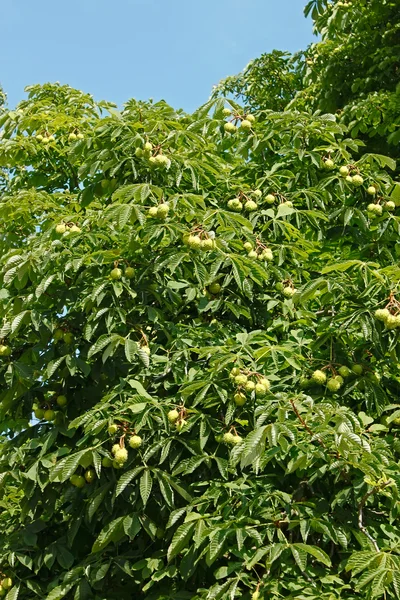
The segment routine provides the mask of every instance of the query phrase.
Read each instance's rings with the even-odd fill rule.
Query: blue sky
[[[303,17],[304,0],[167,0],[45,0],[3,0],[1,11],[0,40],[0,83],[8,94],[9,106],[13,106],[24,97],[23,89],[28,84],[60,81],[93,94],[97,100],[103,99],[115,102],[120,105],[130,97],[164,99],[175,107],[191,111],[207,100],[211,89],[220,79],[238,72],[253,58],[274,48],[295,51],[303,48],[312,41],[311,22]]]

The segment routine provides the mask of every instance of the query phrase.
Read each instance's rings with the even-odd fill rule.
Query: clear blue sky
[[[191,111],[207,99],[211,89],[220,79],[238,72],[253,58],[274,48],[295,51],[303,48],[312,41],[311,22],[303,17],[304,0],[154,0],[2,0],[1,5],[0,44],[0,83],[8,95],[9,106],[13,106],[24,97],[23,89],[28,84],[60,81],[93,94],[96,99],[110,100],[120,105],[131,97],[164,99],[175,107]]]

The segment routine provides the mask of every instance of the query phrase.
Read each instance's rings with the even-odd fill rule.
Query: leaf
[[[62,584],[53,589],[46,597],[45,600],[59,600],[65,597],[68,593],[76,584],[76,582],[72,582],[74,583],[68,583]]]
[[[60,357],[49,362],[47,366],[46,373],[47,371],[47,378],[51,378],[63,361],[65,361],[68,355],[67,355]]]
[[[139,395],[149,399],[152,400],[152,398],[148,393],[140,382],[134,379],[130,379],[126,381],[132,388],[136,389]]]
[[[242,451],[241,458],[241,467],[244,468],[254,463],[256,459],[260,457],[265,447],[266,433],[267,425],[256,429],[252,432],[246,437]]]
[[[90,358],[105,348],[109,344],[116,341],[122,341],[122,339],[119,335],[115,334],[110,335],[106,334],[102,334],[98,339],[91,347],[88,352],[88,358]]]
[[[116,497],[118,497],[135,477],[145,468],[142,466],[140,466],[125,473],[121,476],[118,482],[115,493]]]
[[[138,353],[138,346],[136,342],[131,340],[128,338],[126,339],[125,340],[125,355],[129,363],[130,362],[134,362],[135,359]]]
[[[146,505],[151,493],[153,483],[150,471],[149,470],[145,470],[140,479],[140,493],[143,503],[144,507]]]
[[[296,543],[291,545],[292,546],[313,556],[320,562],[324,563],[327,567],[331,567],[331,561],[328,555],[320,548],[315,546],[309,545],[302,543]]]
[[[168,561],[169,562],[182,551],[182,549],[186,547],[187,543],[191,537],[194,530],[195,525],[192,521],[188,523],[184,523],[178,527],[173,537],[167,553]]]
[[[122,516],[115,519],[105,526],[100,533],[92,547],[92,552],[95,553],[99,552],[112,542],[117,542],[123,537],[124,533],[123,526],[123,522],[125,517]]]
[[[20,587],[19,585],[14,585],[9,591],[6,596],[5,599],[6,600],[17,600],[19,595]]]

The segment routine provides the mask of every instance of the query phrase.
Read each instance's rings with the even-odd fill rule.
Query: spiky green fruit
[[[217,282],[212,282],[208,287],[208,289],[210,293],[215,295],[219,293],[221,290],[221,285]]]
[[[244,405],[246,401],[246,395],[240,392],[238,392],[234,394],[234,401],[237,406],[242,406]]]
[[[153,149],[153,145],[150,142],[146,142],[143,147],[144,151],[149,152]]]
[[[233,377],[235,377],[240,374],[240,368],[238,367],[233,367],[230,372],[230,376]]]
[[[74,341],[74,335],[70,332],[64,332],[63,337],[63,341],[67,344],[69,345],[73,343]]]
[[[268,194],[265,198],[266,202],[269,204],[274,204],[275,202],[275,196],[272,194]]]
[[[143,149],[139,147],[135,149],[135,156],[138,158],[142,158],[144,154]]]
[[[246,114],[248,115],[244,115],[246,116],[246,120],[250,121],[250,123],[256,122],[255,121],[256,119],[254,115],[250,114]]]
[[[384,209],[387,211],[391,212],[395,210],[396,206],[394,202],[392,201],[387,201],[384,206]]]
[[[200,246],[201,250],[205,251],[209,251],[213,249],[214,247],[214,240],[213,240],[209,238],[201,240],[201,244]]]
[[[55,411],[51,409],[49,409],[44,412],[44,419],[48,421],[53,421],[56,415]]]
[[[264,397],[267,393],[269,390],[270,385],[268,380],[268,385],[266,385],[261,382],[256,383],[255,388],[255,392],[257,397]]]
[[[135,269],[131,267],[127,267],[125,270],[125,276],[130,279],[134,277],[135,273]]]
[[[82,133],[78,133],[77,135],[77,139],[79,140],[83,140],[84,138],[84,134]]]
[[[333,378],[337,381],[342,385],[344,382],[344,380],[342,376],[341,375],[337,375]]]
[[[113,460],[112,463],[112,467],[117,470],[122,469],[125,463],[123,462],[118,462],[117,460]]]
[[[311,377],[311,378],[315,383],[319,384],[323,384],[325,383],[327,379],[326,375],[323,371],[319,370],[315,370],[317,371],[314,371]]]
[[[70,233],[81,233],[81,229],[77,226],[76,225],[72,225],[69,229]]]
[[[82,488],[85,486],[86,482],[84,478],[84,477],[75,474],[70,477],[70,483],[74,486],[81,489]]]
[[[53,337],[55,341],[59,341],[63,339],[64,333],[62,329],[61,328],[57,328],[54,330]]]
[[[382,215],[383,209],[381,205],[373,203],[370,203],[367,207],[367,211],[373,214],[375,214],[379,216]]]
[[[9,346],[2,344],[0,346],[0,356],[5,357],[7,357],[11,355],[11,349]]]
[[[335,168],[335,164],[333,160],[331,159],[326,159],[324,162],[324,166],[327,170],[331,170]]]
[[[71,132],[68,137],[68,140],[71,141],[75,141],[77,139],[77,135],[73,132]]]
[[[67,402],[67,397],[64,395],[58,395],[56,401],[56,402],[59,407],[62,407],[66,406]]]
[[[85,471],[84,477],[87,483],[92,483],[96,478],[96,474],[94,469],[89,469]]]
[[[283,295],[288,298],[292,297],[296,292],[295,288],[294,288],[291,286],[285,286],[283,289]]]
[[[257,203],[252,200],[248,200],[244,205],[244,209],[248,212],[253,212],[253,211],[257,210]]]
[[[248,380],[246,384],[245,385],[245,389],[247,392],[251,392],[255,390],[255,382]]]
[[[231,115],[231,109],[227,108],[226,106],[224,109],[223,107],[222,114],[226,117]]]
[[[10,589],[13,585],[13,580],[9,577],[5,577],[1,582],[2,587],[5,589]]]
[[[62,224],[58,224],[55,229],[56,233],[62,235],[60,234],[64,234],[66,230],[66,228],[65,224],[61,223]]]
[[[151,217],[156,217],[158,213],[158,207],[150,207],[148,211],[148,215]]]
[[[45,411],[42,409],[41,408],[37,408],[34,412],[35,418],[39,420],[43,419]]]
[[[237,435],[233,435],[233,437],[231,443],[235,445],[240,444],[243,440],[244,439],[240,436],[236,434]]]
[[[346,366],[342,366],[338,369],[338,373],[343,377],[348,377],[351,373],[350,369]]]
[[[233,133],[235,132],[237,128],[236,127],[233,123],[229,122],[228,122],[224,124],[224,128],[225,132],[229,133]]]
[[[293,202],[289,201],[286,201],[282,203],[282,206],[284,206],[292,208],[293,206]]]
[[[394,329],[398,327],[399,327],[400,321],[399,317],[389,314],[389,315],[385,321],[385,324],[386,328],[390,329]]]
[[[352,177],[352,183],[357,187],[361,186],[362,185],[364,180],[363,181],[363,177],[357,174],[353,176]]]
[[[301,376],[299,380],[299,385],[301,389],[305,389],[305,388],[309,387],[310,383],[310,380],[306,377],[305,376]]]
[[[235,198],[230,200],[229,200],[227,204],[228,208],[235,211],[235,212],[239,212],[243,209],[243,205],[240,201],[239,199]]]
[[[122,275],[122,270],[118,268],[114,268],[110,273],[110,275],[111,279],[116,280],[121,279]]]
[[[43,135],[39,134],[37,135],[36,136],[36,140],[40,142],[44,141],[43,140]]]
[[[246,242],[243,244],[243,248],[248,252],[250,252],[253,248],[253,246],[251,242]]]
[[[187,424],[187,421],[184,419],[178,419],[180,420],[176,421],[176,429],[178,432],[182,431]]]
[[[112,467],[113,463],[113,461],[108,457],[103,457],[102,460],[102,465],[104,468],[108,468]]]
[[[332,392],[336,392],[340,389],[341,385],[341,383],[335,379],[333,378],[332,378],[327,381],[327,389]]]
[[[253,191],[253,195],[258,199],[260,199],[262,196],[262,191],[258,189],[257,189]]]
[[[170,207],[168,203],[163,203],[159,205],[157,209],[157,217],[161,219],[165,219],[169,213]]]
[[[345,177],[345,179],[347,182],[352,184],[353,183],[353,179],[351,175],[349,175]]]
[[[120,444],[114,444],[112,447],[111,451],[114,456],[115,456],[116,452],[118,452],[121,447]]]
[[[349,172],[349,168],[346,166],[341,166],[339,169],[339,171],[340,175],[344,177],[348,176]]]
[[[363,366],[359,364],[353,364],[351,368],[352,372],[356,375],[359,376],[363,374]]]
[[[255,250],[251,250],[248,254],[248,258],[253,259],[257,259],[258,257],[258,255],[256,251]]]
[[[116,434],[119,428],[117,424],[115,423],[113,423],[109,425],[107,429],[109,435],[112,436]],[[119,448],[119,445],[118,446]]]
[[[230,432],[225,432],[223,436],[223,441],[228,444],[234,444],[235,442],[234,440],[235,436]]]
[[[114,455],[114,459],[117,463],[122,464],[123,464],[127,461],[128,457],[128,450],[127,452],[126,448],[119,448],[115,453]]]
[[[174,423],[178,420],[179,416],[179,414],[178,410],[174,409],[173,409],[169,411],[167,416],[170,423]]]
[[[263,260],[270,261],[274,260],[273,259],[273,255],[272,251],[268,248],[265,248],[261,255]]]
[[[41,142],[43,143],[41,144],[48,145],[50,142],[50,140],[48,136],[43,136]]]
[[[189,235],[188,240],[188,246],[193,249],[200,249],[201,247],[201,239],[199,236],[195,235]]]
[[[368,195],[374,196],[374,194],[375,196],[377,191],[375,187],[371,185],[371,186],[368,187],[366,191]]]
[[[259,384],[263,385],[266,389],[268,392],[270,388],[270,381],[265,377],[263,377],[259,380]]]
[[[260,596],[260,594],[258,590],[254,591],[252,595],[251,600],[259,600]]]
[[[377,309],[375,312],[375,318],[378,320],[385,322],[389,316],[390,314],[389,310],[386,308],[382,308],[384,309]]]
[[[238,374],[240,375],[235,376],[234,380],[237,385],[244,385],[246,384],[248,380],[247,376],[243,374]]]
[[[159,167],[166,168],[169,164],[169,159],[163,154],[157,154],[157,156],[155,158],[155,164]]]
[[[129,444],[130,448],[135,449],[139,448],[142,444],[142,439],[141,437],[137,435],[132,435],[129,440]]]
[[[252,125],[252,123],[247,119],[245,119],[241,121],[241,129],[245,131],[249,131],[251,129]]]

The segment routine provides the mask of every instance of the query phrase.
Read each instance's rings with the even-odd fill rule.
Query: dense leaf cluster
[[[366,131],[345,117],[361,99],[329,66],[328,44],[355,44],[369,7],[372,15],[397,15],[391,2],[352,3],[350,7],[317,0],[308,7],[323,38],[318,47],[317,70],[304,75],[307,64],[277,51],[253,62],[239,79],[226,80],[208,103],[190,115],[161,103],[129,101],[122,110],[65,85],[53,84],[28,87],[28,98],[15,109],[0,112],[0,504],[0,594],[8,599],[97,600],[141,598],[149,600],[275,599],[326,600],[400,597],[399,513],[400,353],[398,344],[400,320],[400,190],[393,156],[371,150],[358,135],[373,135],[365,108]],[[343,114],[312,113],[305,102],[304,76],[329,104],[318,108],[337,110],[332,91],[342,94]],[[386,84],[360,82],[369,108],[373,93],[384,93],[392,86],[385,70]],[[372,24],[366,52],[374,59],[378,40]],[[221,90],[244,98],[247,108],[217,96]],[[263,78],[271,73],[270,99],[266,102]],[[349,23],[342,11],[352,11],[353,28]]]

